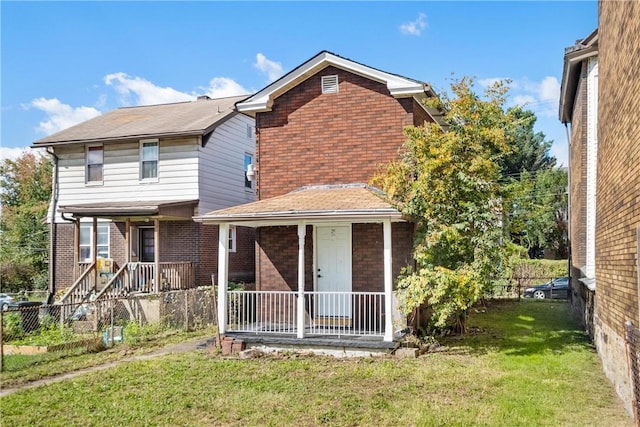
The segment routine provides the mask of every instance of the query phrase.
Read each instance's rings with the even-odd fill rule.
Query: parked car
[[[2,311],[6,311],[9,307],[15,304],[15,299],[7,294],[5,293],[0,293],[0,304]]]
[[[558,299],[568,299],[569,277],[562,277],[560,278],[553,279],[546,283],[538,285],[525,289],[524,293],[524,297],[527,297],[537,299],[545,299],[549,298]]]

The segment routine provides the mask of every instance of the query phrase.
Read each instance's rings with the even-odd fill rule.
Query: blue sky
[[[475,77],[479,94],[484,83],[499,78],[511,78],[510,104],[523,104],[538,115],[536,129],[555,142],[551,152],[566,166],[567,150],[566,134],[557,114],[564,50],[597,28],[597,1],[543,2],[524,1],[368,2],[231,2],[209,1],[179,2],[16,2],[0,1],[1,27],[1,157],[12,156],[42,137],[120,106],[182,101],[202,94],[217,97],[254,92],[324,50],[385,71],[428,82],[439,92],[448,91],[452,78]]]

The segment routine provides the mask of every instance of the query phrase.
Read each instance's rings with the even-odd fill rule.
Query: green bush
[[[7,342],[15,340],[22,338],[25,334],[24,330],[22,326],[22,322],[20,313],[14,312],[3,314],[2,319],[3,337],[3,342]]]

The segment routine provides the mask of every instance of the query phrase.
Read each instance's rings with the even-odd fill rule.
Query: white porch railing
[[[304,292],[305,304],[305,335],[372,336],[384,336],[384,292],[317,292]],[[297,303],[298,293],[294,291],[242,291],[234,290],[227,293],[227,331],[250,332],[258,334],[297,334]]]

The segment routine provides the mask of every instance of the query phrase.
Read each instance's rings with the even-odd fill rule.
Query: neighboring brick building
[[[624,337],[624,323],[630,320],[637,328],[640,323],[640,308],[638,302],[640,287],[639,255],[640,237],[640,1],[599,1],[599,63],[600,67],[598,121],[598,152],[596,226],[596,279],[595,342],[606,374],[629,409],[632,399]]]
[[[564,65],[560,101],[560,119],[569,129],[569,229],[571,292],[570,302],[574,316],[585,328],[593,339],[593,318],[596,287],[595,272],[595,240],[597,153],[597,121],[598,39],[597,30],[584,39],[565,49]]]
[[[237,104],[238,110],[256,117],[256,174],[258,202],[207,213],[197,220],[219,225],[222,231],[230,225],[246,225],[256,227],[256,288],[264,300],[275,291],[286,301],[264,310],[278,315],[259,318],[261,326],[286,323],[294,323],[286,330],[300,337],[320,324],[345,328],[339,333],[380,335],[387,341],[394,340],[393,303],[393,282],[402,267],[412,263],[413,225],[379,195],[379,191],[366,185],[371,180],[379,165],[395,160],[405,140],[403,129],[408,125],[421,125],[439,120],[439,111],[427,108],[422,101],[436,95],[425,83],[381,71],[325,51],[320,53],[251,97]],[[224,290],[221,286],[220,313],[226,313]],[[287,319],[280,319],[288,310],[292,313]]]

